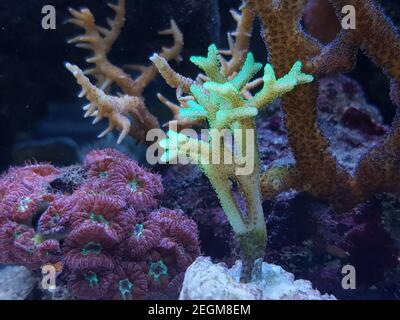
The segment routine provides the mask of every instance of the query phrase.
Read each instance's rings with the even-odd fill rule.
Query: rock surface
[[[26,299],[34,288],[36,283],[35,279],[30,271],[24,267],[20,266],[6,266],[0,270],[0,300],[22,300]]]
[[[266,263],[262,263],[262,277],[259,279],[253,279],[251,283],[245,284],[239,282],[241,266],[241,262],[237,261],[233,267],[229,269],[223,264],[213,264],[210,257],[200,257],[187,269],[179,299],[182,300],[335,300],[334,296],[327,294],[322,294],[317,290],[313,289],[311,282],[304,280],[295,280],[293,274],[287,272],[279,266]]]

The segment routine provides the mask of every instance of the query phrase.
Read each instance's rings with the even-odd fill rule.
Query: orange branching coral
[[[110,71],[118,72],[118,68],[114,67],[107,59],[107,55],[111,50],[113,45],[119,36],[124,25],[125,21],[125,0],[121,0],[117,5],[109,4],[110,6],[116,13],[114,20],[108,20],[108,22],[110,29],[97,26],[93,15],[90,10],[85,8],[80,11],[77,11],[71,8],[69,10],[72,18],[68,21],[85,30],[84,34],[76,36],[68,41],[69,44],[76,44],[77,47],[88,50],[93,51],[94,56],[87,59],[87,62],[95,64],[94,68],[85,70],[85,74],[94,76],[97,78],[99,87],[104,90],[112,84],[113,78]]]
[[[394,103],[400,107],[400,62],[397,58],[400,53],[400,35],[397,29],[385,15],[379,4],[373,0],[329,0],[332,5],[336,10],[337,18],[342,19],[342,9],[346,4],[355,7],[356,17],[356,28],[343,30],[338,35],[329,45],[325,46],[319,55],[310,57],[306,64],[306,68],[313,71],[315,75],[323,76],[351,70],[355,66],[357,53],[360,49],[377,65],[381,67],[383,71],[391,80],[391,96]]]
[[[71,17],[70,22],[83,29],[84,33],[71,39],[68,43],[74,43],[78,47],[92,51],[94,55],[86,60],[95,66],[82,72],[77,66],[66,64],[67,68],[73,73],[83,90],[79,97],[85,96],[91,103],[85,107],[85,117],[91,116],[95,117],[94,124],[104,118],[109,118],[109,128],[98,136],[104,136],[115,128],[121,131],[118,141],[119,143],[129,134],[141,142],[145,142],[145,136],[148,130],[159,127],[158,121],[146,108],[143,96],[143,92],[146,87],[157,75],[157,68],[152,65],[148,66],[133,66],[142,73],[135,79],[120,68],[112,64],[107,57],[120,33],[125,21],[125,0],[119,0],[117,5],[109,4],[116,14],[114,20],[108,20],[109,29],[98,26],[92,13],[89,9],[74,10],[70,9]],[[180,53],[183,47],[183,36],[175,22],[171,20],[171,28],[159,33],[165,35],[172,35],[174,39],[174,46],[170,48],[164,47],[160,56],[167,60],[180,60]],[[113,84],[117,85],[125,95],[120,97],[107,94]],[[96,85],[92,84],[86,75],[96,77]],[[131,126],[131,118],[135,125]]]
[[[373,0],[329,0],[337,11],[337,16],[341,19],[342,15],[341,11],[344,6],[350,5],[355,8],[357,25],[355,29],[343,30],[336,40],[330,45],[325,48],[321,55],[313,59],[313,66],[316,72],[325,74],[330,73],[337,73],[339,64],[343,62],[339,57],[347,61],[346,66],[354,67],[356,61],[354,58],[356,52],[360,49],[376,64],[382,68],[384,72],[392,81],[392,97],[398,96],[398,85],[400,82],[400,62],[398,58],[400,51],[400,36],[396,28],[392,23],[385,15],[379,4]]]
[[[400,122],[395,120],[392,130],[383,144],[371,150],[361,161],[354,177],[350,176],[343,168],[339,167],[329,148],[329,143],[317,126],[316,105],[318,94],[318,82],[316,81],[292,92],[284,97],[282,103],[288,135],[288,139],[296,160],[295,167],[274,168],[264,174],[262,178],[263,189],[265,197],[272,197],[278,193],[289,188],[304,190],[331,201],[335,206],[350,207],[371,197],[376,192],[399,191],[400,183],[395,171],[400,163]],[[307,72],[318,77],[344,72],[352,69],[356,62],[357,53],[361,48],[392,79],[392,100],[399,105],[400,63],[398,59],[400,52],[400,37],[395,28],[376,2],[371,0],[330,0],[340,19],[343,6],[354,5],[357,15],[357,28],[353,30],[342,30],[332,42],[324,46],[304,32],[300,24],[304,9],[309,0],[249,0],[248,3],[262,21],[264,38],[269,51],[270,60],[277,70],[278,75],[283,74],[292,61],[299,60],[305,64]]]
[[[186,101],[191,99],[191,96],[182,97],[183,94],[190,94],[190,88],[192,85],[202,81],[203,76],[200,74],[196,80],[184,76],[174,71],[168,63],[166,59],[160,55],[154,53],[150,58],[153,64],[164,78],[167,84],[171,87],[176,89],[176,95],[178,100],[184,105],[186,105]],[[158,93],[157,96],[161,102],[169,108],[173,114],[173,118],[172,122],[175,122],[177,128],[182,129],[196,126],[200,125],[204,122],[201,120],[183,119],[179,114],[180,106],[174,103],[166,98],[160,93]]]
[[[400,54],[400,34],[383,12],[379,5],[375,1],[367,0],[330,0],[340,18],[341,8],[345,5],[351,5],[355,7],[357,15],[357,28],[344,31],[346,38],[351,39],[338,48],[343,52],[353,52],[354,56],[360,48],[376,64],[381,67],[383,71],[391,80],[391,96],[394,103],[400,108],[400,92],[399,88],[400,80],[400,62],[398,58]],[[354,182],[354,191],[356,200],[366,200],[377,192],[398,192],[400,187],[400,180],[398,176],[398,168],[400,164],[400,129],[399,114],[397,114],[390,133],[382,144],[373,149],[363,157],[356,172]],[[332,62],[337,60],[334,55],[335,46],[331,46],[321,57],[316,59],[316,67],[321,67],[327,69]]]
[[[338,198],[338,194],[345,196],[349,187],[349,176],[336,162],[329,149],[329,143],[318,128],[316,104],[318,96],[318,82],[316,81],[294,90],[282,98],[282,105],[285,115],[285,123],[288,133],[288,139],[296,160],[296,167],[275,168],[262,177],[264,195],[271,197],[288,188],[304,189],[315,195],[334,201]],[[269,51],[269,61],[274,66],[278,76],[282,76],[294,61],[307,61],[308,57],[318,55],[321,51],[322,47],[319,43],[308,36],[299,25],[307,0],[290,0],[272,1],[250,0],[249,4],[257,13],[263,24],[263,36]]]

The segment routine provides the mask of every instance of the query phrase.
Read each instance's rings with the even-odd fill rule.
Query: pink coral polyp
[[[46,240],[41,243],[40,244],[37,249],[37,253],[41,263],[44,265],[48,263],[57,263],[60,259],[61,254],[60,245],[58,241],[54,239],[49,239],[51,240]]]
[[[60,172],[59,169],[49,164],[33,164],[22,167],[15,167],[10,169],[7,176],[8,176],[9,181],[19,182],[30,188],[43,188],[57,177]]]
[[[69,220],[71,215],[72,205],[68,198],[63,196],[59,196],[55,198],[55,199],[41,216],[38,222],[39,230],[42,234],[47,236],[52,235],[61,235],[65,233],[68,225]]]
[[[38,194],[23,185],[19,185],[21,186],[16,187],[5,197],[4,204],[11,209],[9,218],[16,222],[29,224],[32,218],[37,211],[40,203],[42,199]]]
[[[133,206],[135,210],[140,211],[154,208],[157,204],[163,192],[163,188],[161,182],[161,178],[159,175],[151,173],[138,165],[138,164],[130,160],[127,160],[115,165],[110,174],[111,187],[110,188],[111,192],[115,192],[117,194],[123,194],[126,198],[128,203]]]
[[[145,298],[148,292],[148,283],[146,275],[142,269],[139,264],[132,262],[123,262],[119,268],[118,273],[119,278],[115,285],[116,299],[127,300],[139,300]]]
[[[85,196],[81,199],[79,201],[75,209],[79,213],[72,217],[71,221],[72,225],[79,224],[85,221],[97,222],[99,223],[108,224],[116,217],[122,213],[125,207],[125,203],[120,197],[116,196],[110,196],[94,194]]]
[[[65,251],[64,262],[68,268],[72,270],[105,269],[110,269],[114,268],[114,262],[112,249],[118,242],[118,238],[116,234],[105,226],[85,222],[70,233],[66,240],[64,251]]]
[[[114,149],[110,148],[105,148],[107,149],[95,149],[89,152],[86,156],[84,160],[84,165],[88,167],[90,167],[95,164],[101,162],[111,160],[114,162],[119,162],[125,160],[129,160],[128,156]]]
[[[150,214],[150,221],[156,221],[159,225],[163,235],[164,236],[160,242],[158,247],[162,250],[172,252],[176,259],[179,269],[184,270],[189,266],[200,253],[199,247],[197,226],[194,221],[184,216],[181,211],[175,211],[167,209],[161,209]]]
[[[71,226],[74,228],[84,223],[95,225],[106,228],[108,233],[113,233],[120,241],[124,236],[126,218],[129,219],[124,211],[126,204],[120,197],[95,194],[85,196],[79,201],[75,208],[77,214],[71,217]]]
[[[31,269],[37,269],[40,265],[40,260],[37,254],[36,234],[34,229],[24,225],[22,225],[12,221],[9,221],[0,226],[0,263],[13,264],[17,263],[25,266]]]
[[[110,299],[113,293],[112,289],[118,278],[117,275],[110,271],[95,271],[87,270],[87,271],[74,274],[70,282],[69,286],[72,292],[77,298],[82,299],[88,300],[103,299]]]
[[[153,248],[160,242],[161,236],[161,232],[158,224],[151,221],[147,221],[143,223],[136,223],[131,226],[126,242],[127,253],[130,257],[134,258],[138,258],[144,255]]]
[[[107,179],[109,173],[110,167],[114,162],[114,160],[109,158],[99,161],[95,162],[89,167],[88,174],[89,177],[103,179]]]

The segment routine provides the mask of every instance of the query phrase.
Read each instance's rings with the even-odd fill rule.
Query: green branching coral
[[[240,71],[230,76],[226,76],[222,69],[218,48],[214,45],[210,45],[207,57],[192,57],[191,61],[204,71],[207,81],[203,83],[193,83],[190,87],[190,96],[187,101],[181,100],[180,117],[184,119],[207,121],[209,128],[209,134],[207,140],[200,140],[171,130],[167,132],[168,137],[160,142],[160,146],[167,150],[160,159],[165,162],[173,162],[181,157],[185,157],[198,164],[209,179],[233,228],[241,247],[243,265],[242,280],[246,281],[250,279],[252,268],[255,260],[264,257],[266,242],[266,230],[261,201],[258,149],[255,132],[255,119],[259,110],[265,107],[275,99],[289,92],[299,85],[312,82],[314,77],[301,72],[301,62],[296,62],[288,74],[277,80],[272,66],[268,64],[264,67],[263,86],[259,92],[254,95],[244,94],[247,86],[251,80],[262,68],[262,64],[255,62],[252,53],[248,53],[247,57]],[[234,186],[237,186],[244,201],[244,209],[240,206],[234,193]],[[157,65],[164,62],[156,55],[151,60]],[[159,68],[162,74],[166,79],[171,73],[162,73],[168,68]],[[230,134],[233,143],[227,143],[226,133]]]

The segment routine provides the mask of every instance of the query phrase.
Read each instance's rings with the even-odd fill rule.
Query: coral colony
[[[300,22],[309,0],[244,0],[240,13],[231,11],[238,27],[228,38],[229,50],[221,50],[211,43],[206,57],[192,57],[190,61],[204,72],[195,79],[176,73],[168,62],[179,61],[184,44],[182,34],[174,20],[170,21],[170,28],[159,33],[173,36],[174,45],[152,55],[148,66],[129,66],[141,74],[135,79],[107,58],[125,23],[125,0],[109,5],[116,12],[107,29],[98,25],[89,9],[71,10],[70,22],[84,31],[68,42],[93,53],[86,61],[93,66],[85,71],[69,63],[65,65],[82,89],[80,97],[89,100],[84,109],[86,117],[94,117],[93,124],[107,118],[109,125],[99,138],[115,130],[119,132],[118,145],[129,135],[145,145],[148,131],[161,128],[157,119],[147,108],[142,93],[159,73],[169,86],[176,89],[177,104],[158,94],[158,99],[173,112],[175,129],[170,129],[157,144],[164,152],[161,157],[162,163],[172,163],[184,157],[199,167],[211,184],[238,243],[242,265],[240,277],[242,283],[261,276],[260,264],[268,254],[267,235],[263,201],[275,201],[268,225],[276,230],[270,237],[272,249],[278,227],[276,212],[283,211],[279,218],[299,215],[293,203],[300,200],[285,198],[284,210],[279,209],[283,193],[295,190],[329,205],[329,214],[314,217],[315,233],[328,235],[339,224],[352,227],[343,235],[346,244],[339,248],[338,241],[325,247],[333,255],[364,261],[368,251],[367,245],[362,246],[364,233],[375,235],[379,241],[370,243],[372,250],[379,250],[376,243],[392,243],[391,239],[399,239],[399,218],[394,215],[390,205],[400,190],[398,170],[400,166],[400,124],[397,117],[387,135],[365,153],[351,171],[340,164],[333,153],[329,138],[317,123],[317,103],[325,78],[347,72],[355,66],[358,51],[362,50],[391,79],[391,99],[400,107],[400,35],[374,0],[329,0],[341,20],[343,5],[353,5],[358,13],[357,29],[341,30],[333,41],[324,45],[306,33]],[[82,165],[60,168],[47,164],[29,164],[19,167],[12,167],[0,177],[0,263],[23,265],[35,272],[48,263],[57,266],[57,280],[66,286],[73,297],[81,299],[134,299],[177,298],[187,269],[201,253],[198,226],[184,211],[174,208],[168,209],[161,206],[164,191],[161,176],[142,167],[128,156],[113,149],[94,149],[87,154]],[[288,146],[293,156],[293,163],[271,166],[261,173],[260,155],[264,149],[257,118],[262,109],[269,109],[276,98],[280,98]],[[255,18],[261,21],[263,39],[268,50],[268,65],[257,63],[249,48]],[[185,134],[185,129],[207,127],[210,133],[206,140]],[[382,199],[382,216],[378,215],[370,201],[376,198]],[[223,137],[225,132],[234,136],[230,144]],[[222,228],[224,218],[218,218],[218,228]],[[373,132],[386,133],[375,126]],[[394,267],[392,262],[380,268]],[[340,216],[350,210],[353,215]],[[262,78],[256,77],[263,68]],[[195,197],[209,197],[197,193]],[[225,157],[234,160],[226,163]]]
[[[222,158],[216,163],[208,160],[216,156],[223,158],[225,145],[216,148],[214,139],[220,139],[220,136],[211,134],[208,142],[197,140],[169,130],[167,139],[161,141],[160,145],[167,150],[162,157],[162,161],[169,162],[180,154],[187,155],[192,158],[200,157],[200,166],[211,182],[221,202],[223,208],[239,240],[244,264],[243,275],[243,280],[250,280],[253,264],[256,259],[263,258],[266,242],[266,230],[261,201],[259,165],[257,147],[251,146],[255,144],[255,139],[248,139],[242,134],[242,140],[237,152],[241,154],[248,148],[252,147],[252,154],[254,166],[250,172],[239,173],[235,164],[227,164]],[[252,97],[248,92],[248,98],[243,97],[241,92],[254,76],[262,68],[261,64],[255,63],[253,55],[249,53],[240,71],[230,79],[223,73],[218,56],[218,51],[215,45],[210,45],[207,58],[194,57],[190,60],[200,67],[206,73],[207,81],[203,83],[194,83],[190,85],[190,90],[183,93],[191,93],[195,100],[188,100],[186,105],[180,110],[180,115],[183,119],[202,120],[207,120],[211,129],[224,129],[254,132],[255,126],[254,119],[260,109],[271,103],[274,99],[281,96],[290,91],[297,85],[311,82],[314,77],[301,73],[301,63],[297,61],[286,76],[277,81],[272,66],[268,64],[264,69],[263,88]],[[245,218],[232,193],[232,180],[237,183],[243,194],[246,206]],[[163,71],[166,60],[156,55],[150,59],[156,64],[160,65],[160,72],[168,79],[172,74]],[[230,157],[235,159],[235,154]]]
[[[196,224],[185,216],[181,212],[158,207],[158,202],[163,193],[163,189],[159,175],[151,173],[126,156],[112,149],[92,150],[86,157],[83,166],[63,169],[46,164],[38,164],[17,168],[12,168],[1,177],[1,218],[0,258],[3,263],[20,264],[34,270],[39,268],[43,265],[60,263],[59,277],[65,280],[73,296],[82,299],[140,299],[152,297],[176,298],[185,270],[200,253]],[[70,185],[74,174],[82,175],[83,179],[78,185]]]

